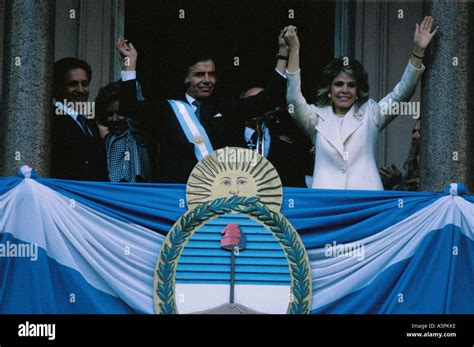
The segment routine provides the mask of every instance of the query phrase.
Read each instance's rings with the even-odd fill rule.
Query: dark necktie
[[[198,100],[194,100],[192,104],[197,107],[196,108],[196,109],[195,113],[199,120],[201,120],[201,101]]]
[[[78,114],[77,119],[82,129],[87,137],[92,137],[91,132],[90,132],[88,127],[86,123],[85,117],[81,115],[79,115]]]

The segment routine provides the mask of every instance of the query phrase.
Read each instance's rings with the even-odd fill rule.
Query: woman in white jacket
[[[289,111],[300,127],[314,142],[316,149],[312,188],[339,189],[384,190],[376,164],[375,157],[378,134],[395,116],[390,113],[393,103],[408,101],[414,93],[419,78],[425,68],[422,63],[424,52],[438,28],[431,32],[433,17],[425,17],[421,24],[416,26],[414,38],[414,48],[409,62],[400,81],[388,95],[378,102],[368,98],[368,87],[367,75],[359,61],[347,58],[336,59],[329,63],[323,71],[315,105],[307,103],[301,92],[301,86],[299,62],[299,40],[294,26],[287,27],[284,37],[290,49],[287,71],[288,84],[287,93],[287,100]]]

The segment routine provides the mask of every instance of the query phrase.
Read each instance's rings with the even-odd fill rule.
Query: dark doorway
[[[335,8],[332,2],[256,0],[171,1],[167,0],[157,0],[148,2],[127,0],[125,14],[125,32],[128,39],[133,42],[139,53],[139,63],[138,74],[143,86],[145,97],[182,97],[184,89],[184,63],[189,52],[211,52],[216,57],[218,78],[216,94],[222,96],[239,95],[241,91],[253,86],[264,86],[270,77],[276,61],[277,41],[280,30],[285,26],[291,24],[297,26],[301,41],[301,65],[304,70],[303,91],[310,99],[315,92],[319,76],[323,67],[333,56],[334,18]],[[235,66],[236,57],[239,61],[239,65]],[[183,14],[184,9],[184,19],[178,17]],[[289,18],[293,12],[295,18]]]

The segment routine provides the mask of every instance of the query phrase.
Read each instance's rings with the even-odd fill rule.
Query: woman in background
[[[152,178],[153,162],[153,145],[150,136],[143,127],[125,116],[119,113],[119,103],[120,89],[119,82],[113,82],[100,89],[95,102],[95,109],[97,116],[97,123],[102,137],[105,143],[107,161],[108,175],[110,182],[151,182]]]

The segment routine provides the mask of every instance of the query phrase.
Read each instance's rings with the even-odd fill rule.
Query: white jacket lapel
[[[362,125],[363,115],[360,110],[356,110],[356,108],[355,103],[344,117],[344,119],[342,127],[342,132],[343,136],[342,140],[342,144],[344,144],[349,137]]]
[[[340,137],[339,125],[337,121],[333,115],[331,106],[326,106],[328,107],[318,108],[318,112],[319,120],[316,126],[316,130],[339,152],[341,156],[345,156],[344,155],[343,143]]]

